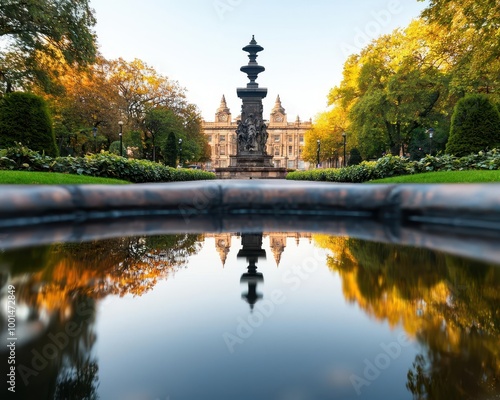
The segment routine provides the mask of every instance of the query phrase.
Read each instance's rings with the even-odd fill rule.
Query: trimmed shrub
[[[14,146],[16,142],[21,142],[27,145],[30,149],[41,152],[51,156],[57,156],[57,148],[51,119],[46,102],[40,97],[33,94],[21,92],[7,93],[0,101],[0,147],[5,147]]]
[[[215,174],[209,172],[197,170],[176,169],[157,163],[145,160],[129,159],[105,152],[79,157],[61,157],[53,158],[42,155],[21,145],[0,151],[0,169],[56,172],[122,179],[133,183],[164,182],[215,179]]]
[[[382,178],[399,175],[403,175],[412,172],[412,163],[409,159],[391,155],[387,155],[379,159],[375,164],[373,174],[375,179]]]
[[[478,94],[474,94],[461,99],[457,103],[452,116],[450,134],[448,142],[446,146],[446,153],[458,156],[463,156],[500,145],[500,115],[498,110],[486,95]]]
[[[350,166],[354,165],[358,165],[362,162],[362,158],[360,153],[358,149],[356,148],[352,148],[354,149],[351,149],[349,158],[348,159],[348,165]]]
[[[335,182],[342,182],[359,183],[368,181],[374,179],[380,179],[393,176],[439,171],[476,170],[481,169],[496,170],[500,170],[500,151],[493,149],[493,150],[465,156],[460,158],[450,155],[427,156],[418,161],[411,161],[408,159],[390,155],[385,156],[376,161],[363,161],[361,164],[338,169],[317,169],[306,171],[296,171],[288,174],[286,179],[293,180],[309,180]]]

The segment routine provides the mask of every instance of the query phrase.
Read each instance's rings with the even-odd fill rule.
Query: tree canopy
[[[412,21],[409,25],[375,39],[356,54],[350,55],[345,62],[342,81],[330,90],[327,103],[332,108],[318,117],[313,128],[306,137],[305,152],[311,160],[317,137],[329,115],[343,113],[347,115],[348,149],[358,148],[364,160],[379,157],[385,152],[418,158],[431,151],[435,153],[444,150],[447,143],[454,106],[458,100],[469,94],[482,93],[488,96],[493,103],[500,104],[500,3],[495,0],[480,2],[472,0],[431,0],[421,17]],[[328,136],[336,137],[335,131],[331,128],[322,141],[328,142]],[[428,133],[431,127],[435,132],[431,143]]]
[[[345,109],[348,113],[352,136],[351,140],[366,158],[380,156],[382,152],[387,151],[397,154],[406,152],[412,136],[419,129],[425,129],[441,116],[447,97],[446,72],[449,68],[449,60],[437,55],[439,43],[431,34],[431,28],[421,20],[416,20],[403,30],[396,30],[390,35],[382,36],[363,49],[359,55],[352,55],[347,61],[344,67],[344,78],[340,85],[332,89],[329,95],[330,105]]]
[[[46,78],[45,72],[37,67],[37,59],[41,53],[56,60],[59,53],[67,63],[85,65],[94,61],[96,54],[96,36],[92,29],[96,23],[94,12],[90,7],[88,0],[61,0],[56,2],[48,0],[3,0],[0,9],[0,37],[5,45],[0,52],[0,81],[3,85],[2,91],[7,92],[17,88],[25,87],[27,83]]]

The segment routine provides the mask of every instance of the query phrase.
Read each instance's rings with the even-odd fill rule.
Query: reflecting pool
[[[251,399],[299,400],[326,399],[491,399],[500,397],[500,266],[426,249],[372,242],[346,237],[304,233],[267,232],[248,234],[226,233],[128,237],[89,242],[56,244],[0,251],[1,303],[1,370],[8,389],[12,354],[16,365],[15,391],[6,398],[33,399],[117,399],[124,400]]]

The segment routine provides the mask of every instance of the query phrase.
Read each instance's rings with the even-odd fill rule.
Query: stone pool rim
[[[500,184],[348,184],[271,180],[212,180],[156,184],[110,185],[0,185],[0,249],[58,242],[88,241],[112,237],[155,234],[232,232],[237,233],[270,231],[322,233],[347,236],[375,241],[405,244],[436,249],[488,261],[500,261],[500,251],[497,244],[500,236]]]
[[[209,215],[214,217],[235,214],[259,214],[346,217],[371,218],[404,223],[410,221],[473,227],[500,230],[500,184],[338,184],[319,182],[307,182],[264,180],[214,180],[184,182],[125,185],[0,185],[0,228],[41,224],[62,221],[83,221],[101,219],[153,215]]]

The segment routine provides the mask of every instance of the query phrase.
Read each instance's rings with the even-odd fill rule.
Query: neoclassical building
[[[271,112],[267,130],[268,134],[267,147],[267,153],[273,156],[273,163],[275,167],[284,167],[303,170],[309,168],[309,163],[302,160],[302,151],[304,144],[304,133],[312,127],[312,121],[301,121],[298,115],[294,122],[288,122],[287,115],[278,94],[274,107]],[[223,94],[220,105],[215,114],[214,122],[203,121],[203,129],[211,149],[211,161],[206,163],[206,169],[214,169],[218,167],[229,167],[229,155],[236,155],[236,132],[239,116],[233,119]]]

